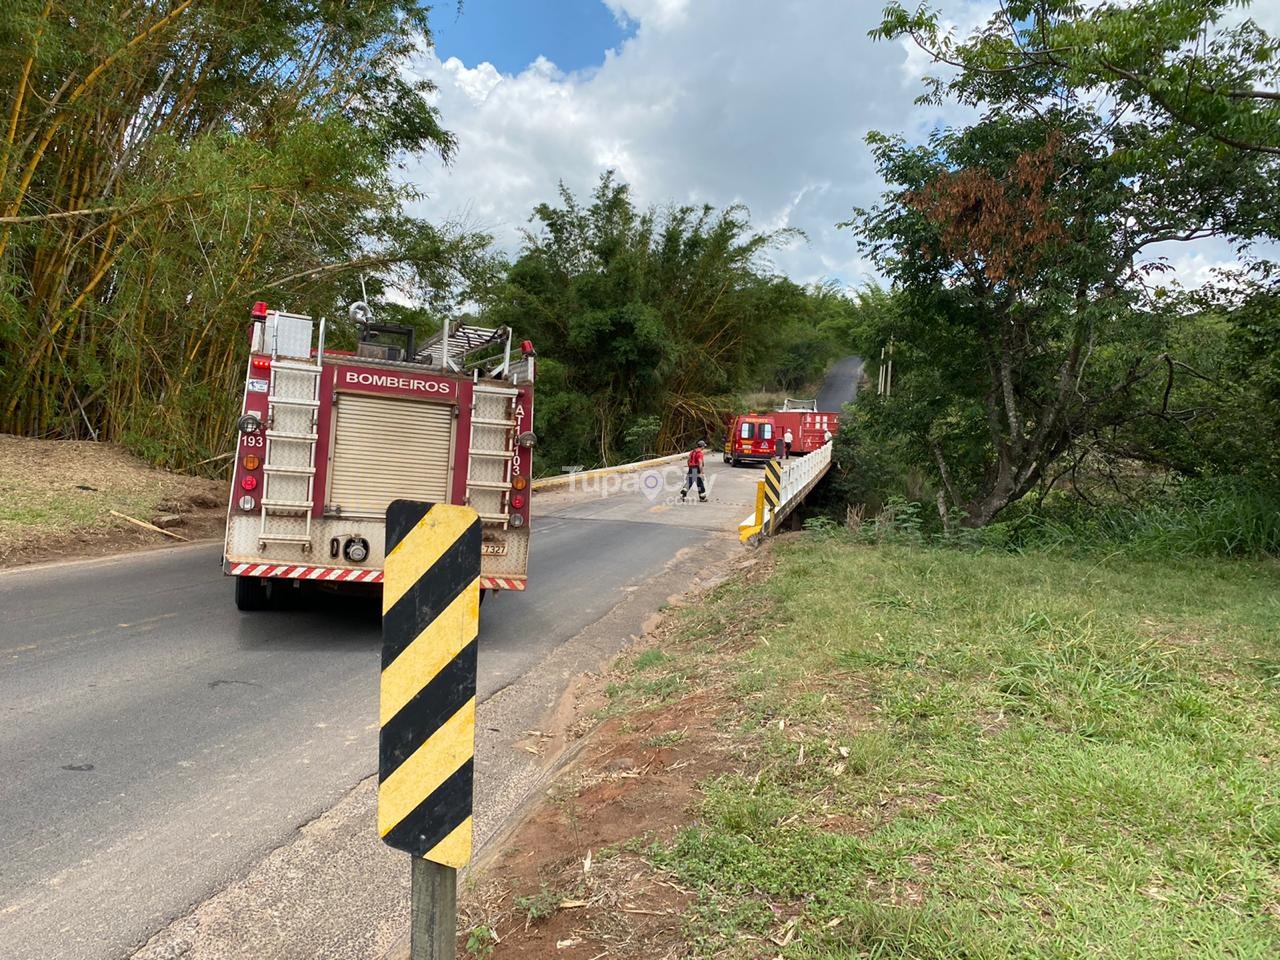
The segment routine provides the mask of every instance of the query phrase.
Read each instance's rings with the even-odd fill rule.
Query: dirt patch
[[[180,475],[150,467],[116,445],[83,441],[45,441],[0,434],[0,568],[42,561],[96,556],[182,541],[131,522],[126,517],[158,526],[188,541],[221,536],[226,513],[227,485],[223,482]]]
[[[689,820],[699,781],[736,766],[725,739],[715,731],[724,706],[701,692],[664,707],[608,720],[593,732],[579,756],[492,860],[475,871],[461,905],[460,956],[504,958],[564,957],[568,960],[587,960],[598,956],[652,958],[685,956],[683,917],[692,895],[637,854],[635,844],[668,839]]]

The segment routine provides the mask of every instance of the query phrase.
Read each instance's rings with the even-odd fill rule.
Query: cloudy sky
[[[503,248],[515,253],[534,204],[554,200],[560,179],[580,196],[590,190],[602,170],[615,167],[643,205],[676,202],[747,205],[757,227],[799,227],[809,239],[773,253],[774,266],[800,283],[830,278],[854,287],[875,278],[871,266],[860,257],[853,232],[835,227],[857,206],[873,203],[883,188],[863,139],[869,130],[894,131],[921,140],[934,125],[959,116],[913,104],[929,66],[925,56],[898,43],[872,42],[866,34],[877,23],[883,0],[466,0],[459,13],[452,0],[441,0],[432,12],[436,47],[422,55],[415,69],[437,83],[443,121],[460,141],[456,157],[448,169],[431,157],[413,163],[406,173],[429,196],[417,212],[437,222],[456,221],[492,233]],[[1211,243],[1192,250],[1165,251],[1190,283],[1230,252]],[[984,0],[946,0],[938,5],[961,28],[980,22],[992,5]],[[1262,22],[1280,19],[1280,0],[1266,0],[1251,11]]]

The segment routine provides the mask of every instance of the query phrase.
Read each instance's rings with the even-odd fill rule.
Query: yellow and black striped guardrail
[[[481,524],[476,512],[469,507],[398,500],[388,505],[383,589],[383,640],[380,709],[379,783],[377,813],[379,834],[389,846],[457,870],[471,857],[474,736],[475,725]]]
[[[768,508],[769,522],[769,534],[773,535],[776,525],[776,519],[781,499],[781,480],[782,464],[776,459],[771,459],[765,465],[765,476],[763,482],[764,498]]]

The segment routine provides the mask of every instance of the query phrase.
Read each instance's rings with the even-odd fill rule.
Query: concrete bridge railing
[[[772,534],[780,521],[788,516],[826,474],[831,466],[832,444],[829,442],[808,455],[783,461],[773,460],[766,465],[766,477],[759,482],[757,489],[756,509],[739,524],[739,539],[745,542],[754,536]]]

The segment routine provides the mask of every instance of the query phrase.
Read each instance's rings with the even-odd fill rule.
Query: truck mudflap
[[[380,583],[383,579],[382,569],[327,567],[286,564],[230,562],[226,564],[225,571],[228,575],[264,578],[289,579],[329,583]],[[526,587],[526,579],[522,577],[482,576],[479,583],[480,589],[498,589],[523,591]]]

